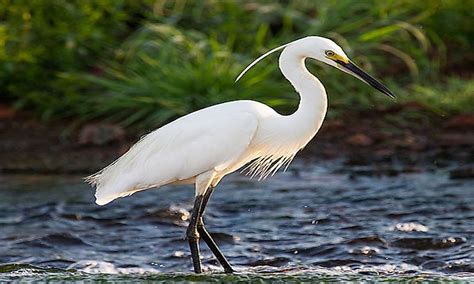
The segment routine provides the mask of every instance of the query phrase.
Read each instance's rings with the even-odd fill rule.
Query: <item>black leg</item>
[[[212,238],[208,231],[205,229],[204,225],[201,220],[198,226],[198,230],[201,236],[213,253],[214,254],[226,273],[233,273],[234,271],[230,264],[226,258],[220,250],[215,242]]]
[[[190,223],[187,229],[186,233],[186,237],[189,243],[190,248],[192,257],[193,265],[195,273],[201,273],[202,271],[199,250],[199,238],[200,236],[198,230],[198,223],[201,218],[200,216],[203,211],[201,210],[204,196],[202,195],[198,195],[195,200],[193,211],[191,217]]]
[[[202,217],[204,213],[207,204],[214,189],[214,187],[209,187],[204,196],[202,201],[200,219],[199,217],[197,228],[200,235],[214,254],[226,273],[230,273],[235,272],[226,258],[220,250],[215,242],[209,233],[206,229],[204,225]]]
[[[203,197],[201,208],[200,215],[202,217],[204,213],[208,202],[215,188],[216,187],[210,186],[206,191]]]

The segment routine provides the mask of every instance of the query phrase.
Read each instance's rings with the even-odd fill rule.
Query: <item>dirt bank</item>
[[[432,169],[450,167],[451,175],[455,178],[468,178],[473,176],[474,146],[474,115],[461,115],[446,117],[434,114],[416,104],[408,104],[387,110],[348,113],[335,119],[328,118],[321,130],[299,156],[311,160],[321,161],[331,159],[342,159],[347,165],[370,166],[371,170],[365,174],[396,174],[401,171],[417,171],[421,169]],[[71,127],[72,121],[40,122],[29,114],[16,112],[4,106],[0,108],[0,173],[85,174],[92,173],[110,162],[123,153],[137,140],[140,135],[128,132],[117,125],[94,123],[75,128]]]

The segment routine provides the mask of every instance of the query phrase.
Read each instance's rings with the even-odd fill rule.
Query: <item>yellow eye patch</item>
[[[345,63],[349,63],[349,59],[346,57],[344,57],[330,50],[326,50],[325,53],[326,57],[332,60],[337,62],[337,61]]]

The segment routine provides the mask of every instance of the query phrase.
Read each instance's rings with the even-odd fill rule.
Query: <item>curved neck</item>
[[[306,57],[301,54],[297,47],[289,46],[282,51],[279,60],[279,65],[282,73],[299,94],[300,100],[298,108],[296,112],[289,116],[291,120],[297,123],[303,123],[306,125],[311,124],[314,132],[313,135],[318,131],[325,117],[327,109],[327,97],[325,89],[321,82],[313,75],[308,71],[305,65],[305,61]]]

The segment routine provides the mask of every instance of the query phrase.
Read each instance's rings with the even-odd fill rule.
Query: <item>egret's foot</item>
[[[202,237],[202,238],[206,243],[213,253],[218,261],[224,269],[225,274],[226,273],[231,273],[235,272],[233,268],[231,266],[229,262],[220,250],[215,242],[212,238],[210,234],[206,229],[203,222],[202,217],[199,221],[197,228],[199,233]]]

